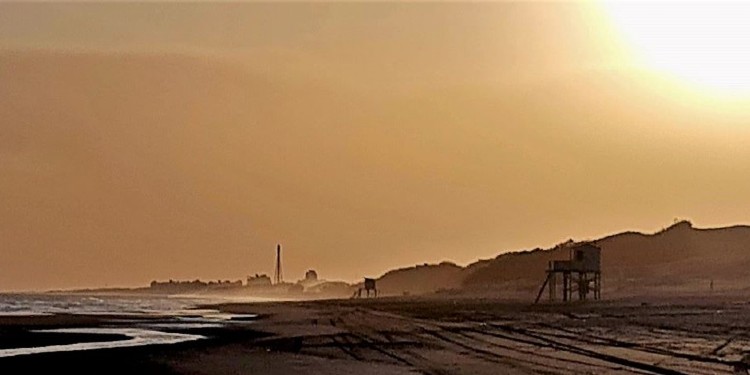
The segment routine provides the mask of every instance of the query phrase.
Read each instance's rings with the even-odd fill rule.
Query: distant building
[[[308,270],[305,274],[305,281],[316,281],[318,280],[318,276],[316,271],[314,270]]]
[[[256,276],[248,276],[247,279],[247,286],[250,287],[266,287],[271,285],[271,278],[268,276],[264,274],[259,275],[259,274],[254,275]]]
[[[189,281],[179,281],[170,279],[169,281],[161,282],[155,280],[150,283],[150,289],[155,292],[159,293],[170,294],[186,293],[204,289],[209,285],[207,283],[199,280]]]
[[[218,280],[216,281],[209,281],[208,283],[208,287],[214,289],[226,289],[242,287],[242,281],[240,280],[233,281],[225,280]]]
[[[325,281],[318,279],[318,275],[316,271],[311,269],[306,272],[304,278],[296,282],[296,284],[302,286],[306,292],[308,288],[313,287]]]

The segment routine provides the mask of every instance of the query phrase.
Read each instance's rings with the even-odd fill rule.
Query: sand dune
[[[750,227],[741,226],[707,229],[694,228],[691,223],[682,221],[654,234],[626,232],[592,241],[602,248],[602,266],[604,294],[611,296],[669,293],[708,294],[713,282],[713,292],[746,292],[750,286],[750,277],[747,271],[750,267]],[[556,248],[504,253],[494,259],[479,261],[460,269],[433,265],[388,272],[382,279],[385,291],[396,294],[398,290],[418,290],[424,292],[452,289],[454,293],[482,294],[525,299],[532,298],[544,279],[548,261],[568,259],[568,249],[561,245]]]

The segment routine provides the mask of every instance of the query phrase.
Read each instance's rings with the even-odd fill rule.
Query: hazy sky
[[[311,267],[324,278],[352,281],[397,267],[446,260],[464,264],[505,251],[549,246],[569,238],[584,239],[624,230],[658,231],[677,217],[692,219],[699,227],[748,222],[750,207],[750,100],[735,93],[715,92],[648,63],[606,7],[587,3],[233,4],[116,4],[0,4],[0,290],[143,285],[153,279],[238,279],[252,273],[272,273],[275,243],[283,243],[285,278],[296,281]]]

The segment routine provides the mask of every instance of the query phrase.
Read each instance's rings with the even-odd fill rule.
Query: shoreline
[[[7,349],[26,349],[38,347],[66,345],[88,343],[98,343],[124,341],[129,339],[127,335],[115,334],[93,333],[77,333],[59,332],[39,331],[35,330],[2,328],[0,331],[0,352]]]

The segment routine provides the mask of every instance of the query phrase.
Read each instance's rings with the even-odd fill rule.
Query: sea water
[[[190,329],[209,328],[219,328],[229,324],[237,324],[240,318],[245,325],[248,318],[253,318],[253,314],[227,314],[211,309],[196,309],[196,306],[224,302],[223,298],[189,297],[175,297],[144,295],[116,295],[112,296],[71,294],[0,294],[0,316],[40,316],[62,314],[102,316],[106,322],[100,327],[71,328],[38,330],[31,332],[46,332],[80,334],[120,335],[127,338],[123,340],[88,342],[32,347],[0,349],[0,357],[4,357],[53,352],[89,350],[162,344],[172,344],[203,339],[202,335],[189,333]],[[149,317],[158,319],[143,320],[138,317]],[[112,317],[110,322],[118,324],[107,324],[107,317]]]
[[[183,298],[145,295],[141,296],[124,295],[106,296],[81,295],[77,294],[0,294],[0,316],[6,315],[27,315],[72,314],[137,315],[160,314],[177,314],[197,305],[213,303],[216,299]]]

